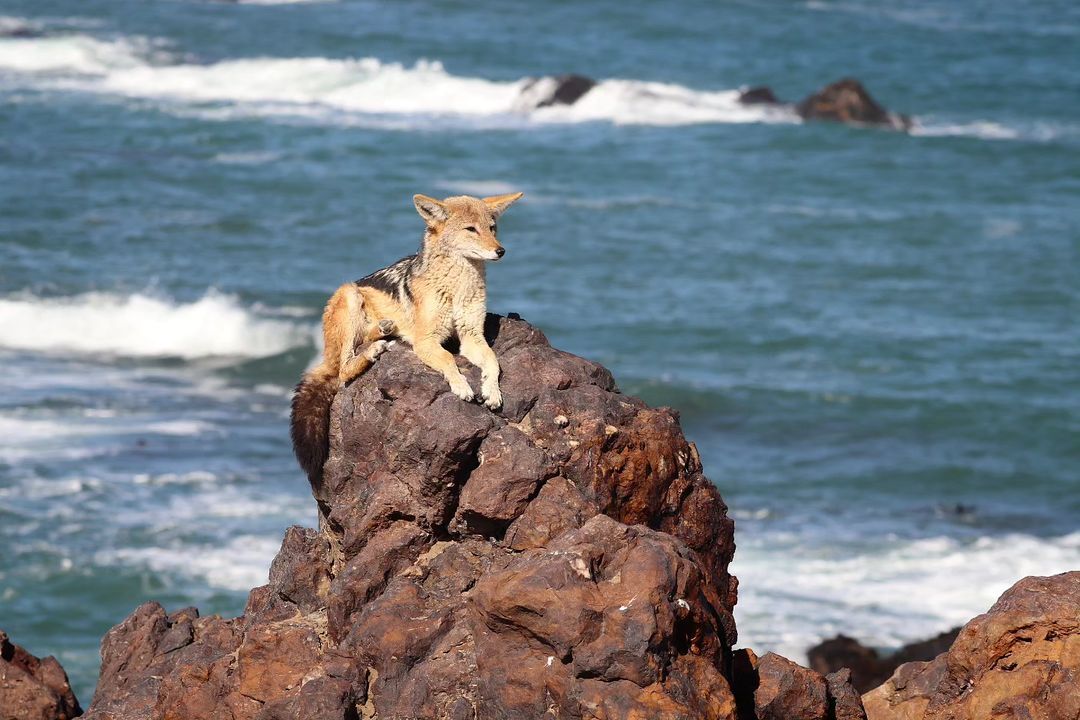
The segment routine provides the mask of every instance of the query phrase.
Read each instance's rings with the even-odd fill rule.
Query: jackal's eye
[[[476,233],[478,232],[476,227],[474,226],[468,226],[463,229],[466,231]]]
[[[491,233],[495,234],[497,231],[497,224],[493,223],[493,225],[492,223],[489,229],[490,229]]]

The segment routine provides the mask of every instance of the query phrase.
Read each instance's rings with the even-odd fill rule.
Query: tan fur
[[[441,201],[422,195],[414,195],[414,203],[427,227],[421,252],[367,278],[339,287],[327,304],[323,314],[324,352],[322,363],[304,376],[293,398],[292,431],[295,453],[314,484],[320,476],[326,453],[329,405],[337,388],[365,372],[388,345],[384,337],[392,333],[411,345],[421,361],[443,374],[455,395],[470,402],[475,394],[442,344],[453,337],[459,338],[461,355],[481,369],[481,396],[488,407],[495,410],[502,405],[498,360],[483,335],[486,312],[486,287],[485,262],[499,259],[504,251],[496,236],[496,218],[523,194],[515,193],[481,199],[465,196],[451,197]],[[399,291],[396,282],[407,283],[409,292]],[[377,282],[371,278],[383,274]]]
[[[504,210],[521,197],[522,192],[480,199],[466,196],[451,197],[441,201],[422,195],[414,196],[414,203],[428,228],[421,254],[420,269],[411,276],[412,302],[406,304],[375,288],[360,287],[372,317],[391,320],[396,328],[396,334],[411,345],[419,358],[446,378],[453,393],[467,402],[474,398],[474,392],[460,372],[452,355],[442,345],[453,336],[459,338],[461,355],[481,369],[481,395],[488,408],[497,409],[502,403],[499,381],[500,368],[494,352],[482,334],[486,317],[486,285],[485,262],[499,259],[504,251],[496,236],[495,221]]]
[[[373,322],[363,310],[363,297],[355,284],[349,283],[338,288],[326,305],[323,315],[324,347],[322,362],[302,377],[295,390],[291,407],[290,429],[295,455],[314,486],[320,481],[328,450],[329,412],[334,395],[342,385],[363,373],[388,346],[386,336],[393,333],[393,324],[385,319],[379,322]],[[359,351],[356,344],[361,343]]]

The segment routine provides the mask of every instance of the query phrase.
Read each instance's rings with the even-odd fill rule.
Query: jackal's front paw
[[[473,391],[467,382],[462,378],[450,383],[451,390],[457,397],[466,402],[471,402],[475,396]]]
[[[368,359],[373,361],[387,350],[390,346],[392,342],[385,340],[378,340],[370,343],[365,353],[365,355]]]
[[[393,335],[396,331],[396,325],[393,320],[387,319],[383,319],[378,323],[379,331],[385,336]]]
[[[485,406],[494,411],[502,407],[502,398],[501,391],[498,385],[496,384],[490,386],[486,384],[482,387],[481,393],[483,397]]]

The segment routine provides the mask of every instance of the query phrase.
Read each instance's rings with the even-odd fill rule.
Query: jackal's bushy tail
[[[321,480],[323,466],[327,458],[329,449],[329,417],[331,404],[340,385],[340,381],[336,375],[322,372],[317,368],[303,376],[296,387],[292,401],[290,429],[294,452],[301,467],[313,484]]]

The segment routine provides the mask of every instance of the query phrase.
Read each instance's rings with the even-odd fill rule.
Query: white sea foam
[[[199,578],[214,588],[241,591],[266,583],[269,565],[280,545],[280,541],[266,536],[249,535],[236,537],[224,544],[197,546],[121,548],[99,552],[94,560],[101,565],[133,565],[143,567],[157,573]]]
[[[736,611],[741,643],[762,651],[773,650],[798,660],[816,641],[843,632],[876,647],[895,647],[957,626],[988,609],[1002,592],[1024,576],[1054,574],[1080,568],[1080,531],[1050,539],[1015,534],[964,541],[944,536],[890,544],[889,549],[843,557],[816,556],[795,540],[777,545],[772,541],[741,542],[732,570],[740,579],[740,598]]]
[[[0,299],[0,346],[24,350],[129,356],[194,358],[216,356],[262,357],[277,354],[291,347],[308,343],[310,328],[293,322],[259,316],[232,297],[209,291],[203,298],[189,303],[180,303],[143,294],[119,295],[104,293],[91,293],[70,297],[47,299],[23,295]]]
[[[371,58],[347,59],[319,58],[243,58],[207,64],[169,62],[151,42],[136,38],[105,40],[77,34],[42,38],[9,38],[0,40],[0,69],[34,86],[92,92],[125,97],[171,101],[184,106],[213,104],[218,107],[201,108],[210,117],[230,117],[240,114],[295,116],[345,122],[361,122],[364,116],[398,116],[495,120],[506,123],[570,123],[604,121],[620,124],[674,125],[695,123],[790,122],[798,120],[789,110],[738,104],[738,90],[700,91],[678,85],[622,79],[604,80],[573,105],[536,109],[522,102],[522,92],[531,80],[499,81],[450,74],[439,61],[420,60],[411,66]]]

